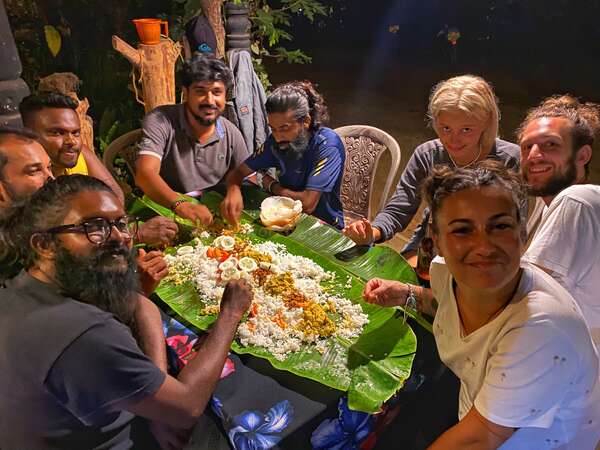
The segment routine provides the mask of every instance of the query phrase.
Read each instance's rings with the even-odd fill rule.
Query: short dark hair
[[[443,202],[449,196],[460,191],[490,186],[499,186],[509,191],[513,199],[518,223],[523,225],[526,218],[520,216],[520,206],[527,197],[527,191],[526,186],[518,173],[495,160],[487,159],[470,168],[452,167],[438,165],[434,167],[432,174],[424,181],[422,188],[423,195],[426,199],[431,211],[433,231],[438,232],[437,216]]]
[[[38,139],[38,134],[27,128],[8,126],[0,126],[0,180],[3,180],[3,172],[8,160],[8,156],[9,150],[4,148],[5,142],[13,136],[26,142],[30,142]]]
[[[46,108],[70,109],[75,111],[78,106],[78,102],[71,97],[60,93],[52,92],[44,92],[42,93],[29,95],[23,99],[19,106],[19,110],[21,114],[24,124],[30,124],[33,120],[33,116],[38,112]]]
[[[199,53],[195,53],[191,60],[184,63],[182,68],[179,73],[182,85],[187,88],[194,82],[202,82],[207,81],[212,82],[219,81],[223,82],[227,91],[229,91],[233,83],[233,77],[230,69],[226,66],[224,62],[215,58],[211,58]]]
[[[522,141],[525,128],[535,120],[543,118],[563,118],[568,120],[572,123],[571,136],[573,143],[573,155],[582,147],[586,145],[593,147],[595,137],[600,129],[600,109],[599,105],[592,103],[582,103],[574,96],[567,94],[565,95],[553,96],[545,99],[537,106],[529,110],[525,118],[517,130],[517,138],[519,143]],[[585,166],[586,177],[589,173],[589,161]]]
[[[307,80],[303,81],[295,81],[283,84],[277,87],[268,97],[265,105],[267,113],[284,113],[291,110],[294,111],[296,120],[302,120],[309,115],[311,119],[309,130],[314,131],[328,122],[329,118],[328,110],[325,104],[323,96],[317,92],[313,84]]]
[[[36,258],[36,254],[30,243],[31,237],[35,234],[59,225],[71,208],[70,198],[75,195],[84,192],[96,191],[113,193],[112,189],[102,181],[94,177],[83,175],[65,175],[49,181],[26,201],[9,209],[4,217],[0,233],[1,260],[3,264],[20,264],[26,269],[32,266]]]

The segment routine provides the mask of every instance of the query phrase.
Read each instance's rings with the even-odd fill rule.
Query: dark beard
[[[191,114],[198,123],[203,126],[210,126],[216,123],[216,121],[221,114],[221,111],[216,107],[211,107],[216,113],[214,119],[206,119],[201,116],[192,110],[190,108],[189,110]],[[207,105],[199,105],[202,106],[209,106]]]
[[[544,185],[536,189],[530,186],[528,189],[528,194],[537,197],[548,197],[555,196],[563,190],[575,183],[577,177],[576,168],[573,155],[572,155],[566,164],[566,169],[564,173],[557,174]]]
[[[275,148],[278,153],[285,159],[294,160],[300,160],[303,155],[306,151],[311,137],[310,133],[306,130],[302,129],[298,136],[294,140],[290,142],[286,148],[281,148],[279,144],[275,143]]]
[[[55,262],[55,273],[56,281],[64,294],[84,303],[88,303],[113,314],[122,322],[133,328],[133,318],[136,305],[139,280],[136,270],[137,263],[133,252],[123,245],[113,241],[109,241],[97,249],[96,253],[88,257],[78,257],[73,255],[66,249],[62,245],[58,244]],[[127,268],[119,270],[104,268],[102,262],[104,258],[111,258],[111,255],[121,255],[127,258]]]

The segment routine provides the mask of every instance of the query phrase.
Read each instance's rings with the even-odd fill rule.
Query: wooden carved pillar
[[[251,22],[248,17],[249,13],[248,5],[244,3],[236,4],[233,2],[228,2],[225,4],[226,24],[226,40],[227,50],[240,49],[250,51],[251,40],[250,31]]]
[[[181,52],[181,45],[168,39],[162,39],[159,44],[151,45],[139,44],[137,50],[116,36],[112,36],[112,42],[113,48],[124,56],[134,67],[137,71],[142,82],[141,95],[137,92],[138,101],[143,104],[146,112],[162,105],[175,103],[175,63]]]
[[[30,93],[29,89],[27,85],[20,77],[22,71],[22,67],[15,43],[5,10],[4,2],[0,2],[0,61],[3,61],[0,65],[0,125],[22,126],[22,122],[21,117],[18,111],[18,106],[22,99]]]

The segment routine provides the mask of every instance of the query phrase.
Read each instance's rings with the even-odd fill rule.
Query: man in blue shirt
[[[241,185],[244,178],[254,172],[274,167],[278,173],[278,180],[266,174],[262,176],[261,185],[268,192],[274,195],[289,197],[302,202],[304,212],[315,216],[341,230],[344,226],[343,213],[340,192],[345,159],[345,151],[340,137],[332,130],[321,125],[328,120],[327,110],[322,97],[308,81],[286,83],[280,86],[268,97],[266,105],[269,124],[272,132],[263,147],[226,176],[227,194],[221,205],[221,211],[224,218],[233,225],[237,225],[243,208]]]

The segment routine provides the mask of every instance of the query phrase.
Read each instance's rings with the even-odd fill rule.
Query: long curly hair
[[[298,120],[302,120],[309,115],[311,120],[309,128],[312,132],[320,127],[327,124],[329,120],[329,114],[322,95],[316,90],[314,85],[307,79],[302,81],[293,81],[278,86],[268,97],[266,103],[266,107],[267,113],[283,113],[290,110],[294,111],[294,117]]]

